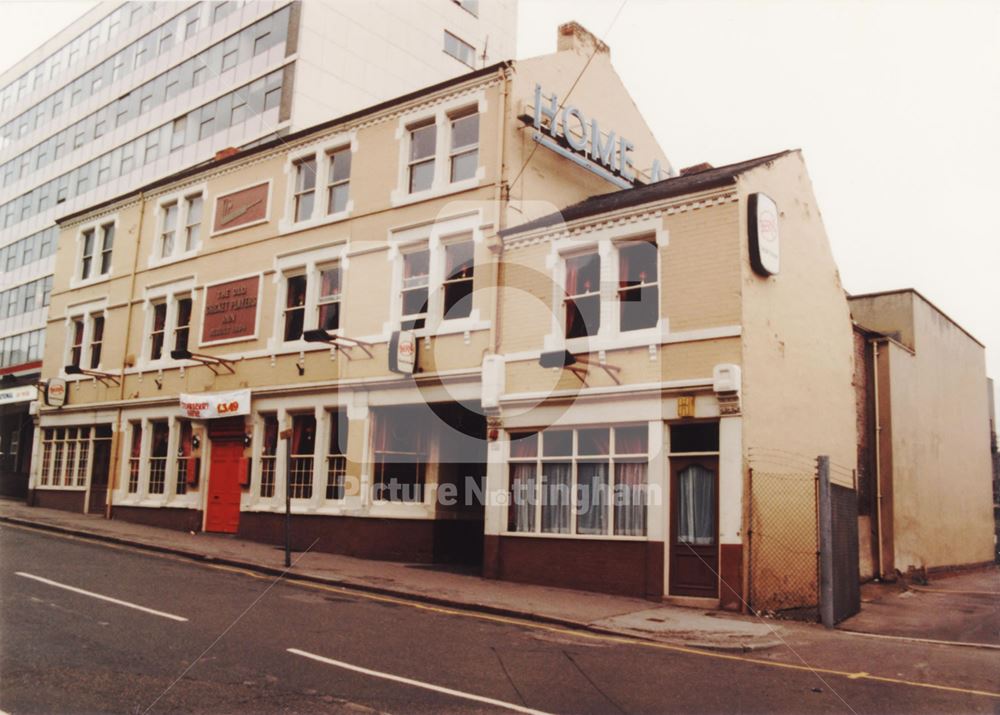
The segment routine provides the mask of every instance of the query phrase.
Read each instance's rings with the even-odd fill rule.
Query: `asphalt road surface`
[[[718,654],[708,655],[478,614],[461,614],[415,603],[281,581],[129,549],[5,526],[0,527],[0,709],[8,713],[452,713],[584,713],[795,712],[826,713],[918,712],[997,712],[999,700],[974,694],[818,674]]]

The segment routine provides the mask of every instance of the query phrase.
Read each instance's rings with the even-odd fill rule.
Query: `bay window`
[[[646,501],[648,458],[648,427],[644,424],[605,427],[516,432],[510,434],[508,531],[515,533],[538,533],[601,536],[644,536],[646,532]]]

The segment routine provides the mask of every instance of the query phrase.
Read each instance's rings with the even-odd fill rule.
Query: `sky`
[[[856,293],[914,287],[987,346],[987,373],[1000,378],[1000,1],[970,0],[519,0],[518,56],[529,57],[555,51],[557,25],[576,19],[611,46],[612,61],[672,164],[678,168],[706,161],[717,166],[790,148],[802,149],[846,291]],[[3,0],[4,23],[0,23],[0,69],[6,68],[94,4],[90,2],[24,2]]]

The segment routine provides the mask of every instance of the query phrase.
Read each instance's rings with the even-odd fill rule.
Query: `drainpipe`
[[[495,196],[495,212],[496,217],[494,229],[497,236],[497,248],[493,255],[492,275],[494,288],[493,310],[490,349],[494,355],[499,353],[502,340],[501,319],[501,290],[503,243],[499,235],[506,223],[505,218],[506,207],[509,200],[507,179],[506,150],[506,141],[508,128],[507,117],[511,79],[508,66],[499,70],[503,88],[500,110],[500,120],[498,134],[499,162],[500,160],[499,174]]]
[[[881,472],[881,431],[879,399],[878,363],[879,353],[877,340],[872,340],[873,368],[873,385],[875,429],[875,477],[877,496],[876,518],[877,532],[877,574],[879,579],[883,579],[883,529],[882,508],[883,502]]]
[[[127,301],[126,330],[124,341],[124,350],[120,380],[116,426],[120,426],[123,413],[122,405],[125,398],[125,377],[126,363],[131,332],[135,289],[137,278],[137,270],[141,245],[141,235],[145,210],[145,192],[139,192],[139,199],[140,209],[135,238],[133,245],[135,247]],[[114,488],[121,473],[119,462],[122,450],[122,435],[119,431],[118,438],[115,442],[115,447],[109,468],[114,471],[109,475],[106,502],[105,517],[110,520],[112,513]]]

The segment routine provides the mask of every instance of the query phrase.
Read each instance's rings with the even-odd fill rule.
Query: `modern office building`
[[[265,1],[255,2],[104,2],[92,9],[0,76],[0,375],[0,493],[24,494],[32,435],[28,405],[32,401],[43,351],[56,243],[55,219],[211,159],[221,149],[252,146],[515,55],[516,0],[443,0],[303,2]],[[101,256],[129,237],[112,233],[94,236],[92,275],[104,272]],[[199,200],[180,209],[176,218],[194,223],[206,207]]]

